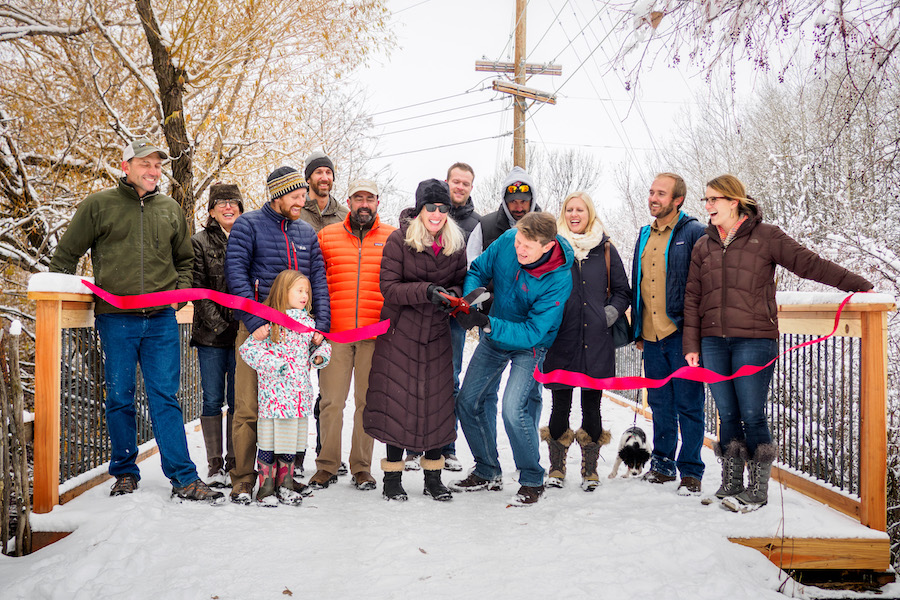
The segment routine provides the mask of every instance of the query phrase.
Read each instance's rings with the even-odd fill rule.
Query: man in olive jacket
[[[90,249],[96,285],[108,292],[118,295],[136,295],[191,287],[193,253],[187,224],[180,206],[171,198],[158,192],[162,161],[168,158],[167,154],[146,140],[138,139],[123,149],[122,169],[125,175],[114,188],[90,195],[80,204],[51,261],[50,271],[73,274],[82,255]],[[224,501],[224,494],[212,490],[200,479],[187,447],[182,410],[176,397],[180,383],[180,345],[174,305],[124,310],[97,299],[95,303],[95,322],[104,352],[107,426],[111,444],[110,474],[117,479],[110,494],[114,496],[131,493],[137,488],[140,474],[136,461],[138,455],[135,400],[135,367],[140,364],[163,471],[173,485],[172,495],[189,500]]]

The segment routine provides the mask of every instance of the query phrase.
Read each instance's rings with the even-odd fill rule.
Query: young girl
[[[315,332],[298,333],[272,323],[267,338],[260,341],[251,336],[240,346],[240,353],[245,362],[257,371],[259,384],[257,433],[259,480],[257,502],[264,504],[282,503],[297,506],[302,499],[300,486],[293,481],[293,465],[296,453],[305,450],[308,430],[308,416],[311,412],[314,395],[310,380],[310,369],[326,367],[331,355],[331,345]],[[265,304],[310,327],[314,327],[309,279],[296,270],[284,270],[276,277]]]

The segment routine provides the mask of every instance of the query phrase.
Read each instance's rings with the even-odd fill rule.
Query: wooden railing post
[[[60,387],[61,336],[62,318],[62,298],[43,298],[36,301],[35,350],[35,415],[34,438],[34,513],[48,513],[58,504],[59,492]]]
[[[887,313],[882,311],[868,311],[862,313],[860,427],[860,523],[874,529],[886,532],[886,485],[887,440],[886,419],[887,395]]]

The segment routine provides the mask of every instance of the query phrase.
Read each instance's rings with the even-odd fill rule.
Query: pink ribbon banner
[[[213,290],[200,288],[191,288],[128,296],[119,296],[108,293],[87,280],[82,279],[82,283],[96,295],[113,306],[125,310],[167,305],[202,299],[207,299],[229,308],[241,310],[300,333],[309,332],[320,332],[325,338],[338,343],[350,343],[375,337],[387,331],[391,321],[387,320],[358,328],[334,333],[325,333],[306,326],[283,313],[261,303],[245,298]]]
[[[677,378],[704,383],[717,383],[755,374],[770,366],[787,353],[800,348],[819,343],[833,336],[837,331],[842,311],[855,293],[850,293],[840,304],[835,317],[834,328],[830,334],[794,346],[786,350],[764,365],[759,366],[745,365],[739,368],[733,375],[725,376],[705,368],[684,366],[678,369],[666,378],[660,379],[632,376],[626,377],[594,378],[581,373],[558,369],[543,374],[536,366],[533,377],[540,383],[557,383],[569,386],[601,390],[629,390],[647,388],[658,388],[664,386],[672,379]]]

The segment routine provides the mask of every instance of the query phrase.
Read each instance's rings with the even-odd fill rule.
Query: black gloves
[[[441,294],[453,295],[444,288],[440,286],[436,286],[435,284],[429,284],[427,291],[427,297],[432,303],[441,307],[446,310],[450,310],[451,306],[450,300]]]
[[[474,327],[487,328],[489,329],[490,321],[488,316],[480,311],[472,310],[472,312],[466,313],[461,312],[456,315],[457,322],[463,329],[470,329]]]

